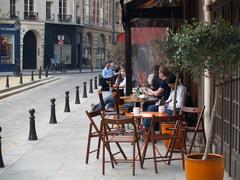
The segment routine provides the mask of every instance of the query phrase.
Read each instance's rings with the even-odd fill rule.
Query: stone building
[[[9,0],[11,1],[0,0],[0,9],[1,21],[7,22],[10,26],[14,21],[19,20],[21,24],[21,28],[19,32],[20,36],[19,42],[15,40],[14,44],[20,48],[15,48],[16,57],[14,61],[11,62],[15,65],[20,65],[21,69],[39,69],[40,66],[45,67],[50,66],[52,62],[57,63],[65,63],[68,68],[75,69],[96,68],[100,68],[104,62],[110,57],[110,47],[115,44],[117,35],[121,30],[121,13],[119,0],[45,0],[41,1],[37,0]],[[4,66],[1,71],[9,71],[14,70],[14,66],[9,69]],[[5,34],[10,32],[2,31],[1,34]],[[1,23],[2,28],[6,23]],[[19,57],[17,57],[17,51],[19,51]]]

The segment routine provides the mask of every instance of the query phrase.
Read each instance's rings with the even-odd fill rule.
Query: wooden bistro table
[[[144,102],[157,102],[159,99],[155,97],[147,97],[145,98],[135,97],[132,95],[128,96],[121,96],[120,99],[123,99],[125,103],[134,103],[134,107],[136,107],[136,104],[139,103],[141,104],[141,106],[142,108],[142,105]]]
[[[137,127],[140,127],[140,129],[142,125],[141,124],[141,119],[144,118],[152,118],[154,116],[161,117],[165,117],[169,115],[165,112],[141,112],[138,114],[134,114],[133,112],[129,112],[125,114],[127,115],[126,116],[134,117],[135,119],[135,121],[137,125]],[[148,146],[148,142],[150,141],[151,130],[150,128],[145,132],[144,137],[144,139],[143,144],[141,148],[142,153],[141,151],[142,156],[140,157],[145,157]]]

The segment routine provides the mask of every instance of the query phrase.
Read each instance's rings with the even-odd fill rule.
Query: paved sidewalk
[[[101,155],[99,160],[95,159],[96,155],[91,153],[90,157],[89,164],[85,165],[85,157],[89,122],[85,113],[85,110],[90,110],[90,104],[98,102],[97,92],[95,90],[94,94],[88,94],[88,98],[81,98],[81,104],[79,105],[71,104],[71,113],[57,112],[57,116],[58,124],[52,125],[49,124],[47,130],[42,128],[42,132],[37,129],[37,134],[46,134],[43,136],[38,136],[41,138],[37,141],[26,141],[22,144],[17,146],[9,152],[3,152],[3,156],[5,167],[0,169],[0,179],[3,180],[77,180],[81,179],[86,180],[102,179],[107,180],[137,179],[168,180],[184,180],[185,176],[180,161],[174,161],[170,167],[160,162],[158,166],[159,173],[155,175],[153,161],[149,160],[145,161],[144,170],[140,169],[139,164],[136,164],[136,177],[132,176],[131,166],[128,164],[120,164],[115,166],[115,169],[112,169],[110,164],[106,164],[106,176],[101,175],[102,159]],[[161,152],[165,150],[163,143],[161,147]],[[96,146],[97,142],[93,141],[92,147]],[[125,147],[130,154],[130,148]],[[151,154],[151,148],[150,146],[148,153]]]
[[[101,175],[101,158],[97,161],[94,154],[90,155],[90,161],[88,165],[85,164],[85,158],[87,138],[88,128],[88,120],[85,114],[85,110],[90,110],[90,104],[97,101],[97,95],[96,91],[92,96],[91,93],[87,99],[80,99],[82,100],[80,105],[75,105],[71,106],[72,112],[68,113],[59,113],[57,117],[63,117],[62,121],[55,125],[48,125],[53,127],[48,134],[37,141],[28,141],[23,145],[16,147],[13,151],[4,153],[3,156],[6,168],[0,169],[0,179],[3,180],[49,180],[77,180],[82,179],[86,180],[101,179],[135,179],[142,179],[173,180],[181,180],[185,179],[183,170],[182,170],[180,162],[173,162],[171,166],[167,166],[162,163],[159,163],[159,174],[155,174],[152,161],[150,160],[145,163],[143,171],[141,170],[137,162],[136,175],[134,178],[129,164],[119,164],[113,169],[107,163],[107,169],[105,177]],[[92,145],[97,143],[95,140]]]

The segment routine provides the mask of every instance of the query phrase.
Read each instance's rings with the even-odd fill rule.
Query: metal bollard
[[[101,86],[101,78],[102,78],[100,73],[98,77],[99,81],[98,79],[98,85]]]
[[[57,123],[55,109],[55,100],[56,102],[55,98],[53,98],[49,101],[51,101],[51,112],[50,119],[49,123],[52,124],[56,124]]]
[[[4,166],[3,157],[2,156],[2,152],[1,139],[1,135],[0,138],[0,168],[3,168]],[[0,134],[2,130],[2,127],[0,127]]]
[[[20,73],[20,79],[19,84],[23,84],[23,80],[22,73]]]
[[[90,84],[89,93],[93,93],[93,79],[90,79]]]
[[[80,104],[79,91],[79,86],[74,87],[76,88],[76,95],[75,104]]]
[[[30,118],[30,128],[28,140],[37,140],[38,139],[37,136],[35,126],[35,119],[34,112],[35,114],[35,109],[30,109],[29,111],[30,115],[29,120]]]
[[[84,84],[83,89],[84,87],[83,92],[83,98],[87,98],[87,91],[86,86],[86,82],[84,82]]]
[[[98,89],[97,81],[97,77],[95,77],[94,80],[94,89]]]
[[[65,107],[64,112],[70,112],[69,99],[69,91],[66,91],[65,94],[66,94],[65,101]]]
[[[45,72],[45,77],[48,77],[48,67],[46,67]]]
[[[6,79],[6,88],[7,88],[11,87],[9,85],[9,76],[7,74]]]
[[[31,81],[34,81],[34,71],[32,71],[31,74]]]
[[[42,66],[40,66],[39,73],[39,79],[41,79],[42,71]]]

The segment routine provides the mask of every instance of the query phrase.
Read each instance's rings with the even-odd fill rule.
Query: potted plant
[[[183,25],[178,33],[170,33],[168,38],[164,43],[165,52],[167,57],[166,63],[170,66],[193,75],[202,75],[210,77],[214,82],[214,95],[215,93],[214,103],[212,108],[210,121],[207,136],[207,143],[204,154],[193,154],[186,156],[186,180],[196,180],[200,179],[209,180],[218,180],[223,178],[224,168],[223,157],[220,155],[210,154],[210,149],[213,139],[213,134],[214,118],[216,111],[218,91],[219,86],[225,79],[233,77],[234,68],[236,68],[240,61],[240,32],[239,28],[230,25],[229,23],[220,20],[210,24],[211,23],[202,22]],[[214,167],[215,163],[219,165],[219,167]],[[213,174],[215,170],[217,174]],[[210,163],[207,165],[204,163]]]

